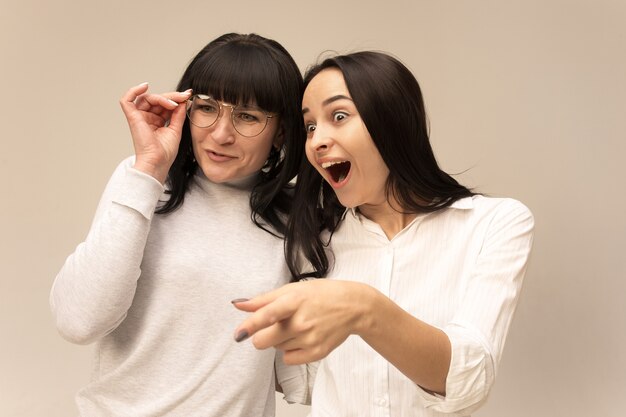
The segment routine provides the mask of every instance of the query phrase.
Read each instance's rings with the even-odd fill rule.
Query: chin
[[[338,194],[337,193],[337,197],[342,206],[343,206],[350,209],[358,207],[361,203],[357,201],[346,196],[342,196]]]

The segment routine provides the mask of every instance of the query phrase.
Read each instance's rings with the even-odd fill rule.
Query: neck
[[[216,184],[223,187],[236,189],[244,191],[249,191],[253,189],[255,185],[259,182],[260,178],[260,172],[256,172],[244,177],[233,179],[227,181],[216,183],[207,178],[202,169],[198,169],[197,174],[201,184]]]
[[[417,215],[416,213],[407,213],[396,204],[390,204],[387,200],[385,203],[377,205],[364,204],[358,207],[358,210],[362,215],[376,223],[381,227],[389,240],[390,240],[406,227],[409,224],[413,221]]]

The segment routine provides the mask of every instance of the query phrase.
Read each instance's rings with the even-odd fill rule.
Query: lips
[[[206,152],[209,158],[214,161],[217,162],[224,162],[229,161],[235,158],[236,157],[224,154],[222,154],[214,151],[208,150]]]

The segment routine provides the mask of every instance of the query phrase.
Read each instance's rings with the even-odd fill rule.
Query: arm
[[[117,168],[108,184],[102,197],[88,236],[65,261],[53,284],[50,296],[50,303],[58,330],[69,341],[82,344],[89,343],[103,336],[115,328],[124,319],[133,299],[137,280],[140,274],[140,266],[153,212],[164,188],[157,180],[131,168],[132,159],[127,159]]]
[[[372,288],[360,283],[322,280],[292,284],[249,301],[235,304],[238,308],[248,311],[255,311],[238,329],[236,335],[243,333],[255,334],[253,341],[256,347],[262,348],[273,345],[285,351],[285,362],[298,363],[323,358],[351,334],[357,334],[414,382],[429,391],[447,395],[445,399],[426,395],[425,402],[441,411],[450,412],[466,408],[484,399],[492,383],[503,345],[519,294],[532,240],[533,219],[530,213],[521,203],[503,205],[492,217],[482,239],[482,248],[471,271],[463,281],[462,292],[464,296],[449,323],[440,330],[410,315],[390,300]]]
[[[237,329],[236,338],[242,331],[254,336],[253,343],[259,350],[274,346],[284,352],[284,362],[290,364],[300,364],[315,361],[325,357],[351,334],[359,335],[371,346],[415,382],[429,390],[444,392],[450,353],[449,343],[445,333],[413,317],[375,289],[365,284],[334,280],[315,280],[290,284],[249,301],[235,303],[237,308],[247,311],[256,311]]]
[[[133,299],[152,216],[163,190],[162,184],[175,156],[185,115],[184,106],[178,106],[178,102],[185,102],[190,92],[164,95],[146,94],[148,84],[143,84],[129,90],[119,102],[128,121],[137,157],[126,161],[117,168],[107,186],[103,195],[87,238],[66,261],[56,278],[50,294],[50,303],[58,329],[65,338],[76,343],[88,343],[103,336],[118,326],[125,317]]]
[[[460,292],[463,296],[454,316],[443,328],[450,340],[452,348],[452,357],[446,383],[446,399],[423,395],[425,404],[440,412],[456,412],[461,411],[468,414],[477,409],[486,399],[494,382],[504,346],[520,295],[533,240],[534,219],[528,208],[514,200],[506,199],[491,218],[482,243],[482,248],[469,275],[465,280]]]

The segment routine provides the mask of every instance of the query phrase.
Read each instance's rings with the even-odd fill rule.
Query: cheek
[[[308,140],[305,145],[305,150],[306,156],[310,164],[314,165],[314,161],[315,161],[314,157],[314,153],[310,145]]]
[[[367,159],[367,162],[371,170],[376,172],[380,174],[382,173],[384,174],[389,172],[387,166],[382,157],[382,156],[371,138],[368,133],[368,136],[366,146],[363,147],[361,156]]]
[[[305,146],[305,153],[309,164],[323,176],[323,168],[319,167],[316,163],[315,155],[315,151],[308,145],[308,141]]]
[[[376,154],[376,158],[370,159],[369,170],[370,172],[374,173],[375,177],[379,179],[379,181],[385,183],[389,174],[389,170],[387,166],[382,159],[379,154]]]
[[[202,130],[193,126],[190,128],[191,138],[192,145],[194,148],[200,144],[205,138],[207,134],[206,129]]]
[[[195,126],[190,124],[190,131],[192,139],[193,143],[194,142],[198,139],[204,135],[201,133],[206,133],[207,129],[199,129],[199,128]]]
[[[274,124],[270,126],[267,126],[263,133],[257,137],[247,138],[239,138],[246,140],[241,142],[242,144],[247,146],[254,153],[256,158],[266,160],[269,156],[271,150],[280,139],[276,137],[278,129]]]
[[[257,164],[263,165],[268,158],[273,145],[272,138],[264,138],[263,140],[251,143],[241,144],[245,146],[245,153],[249,161],[253,161]]]

